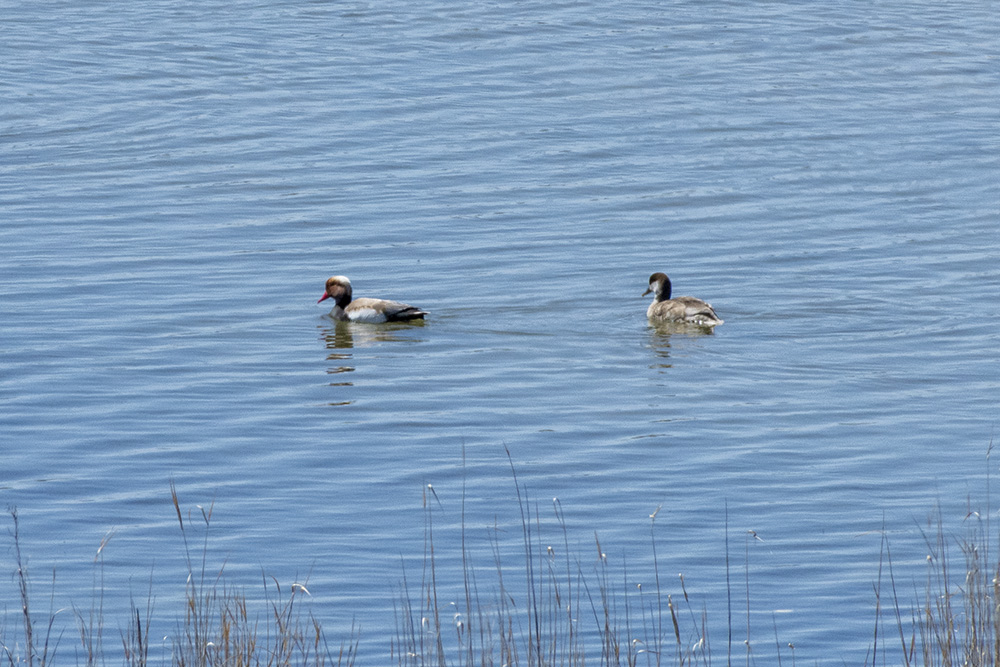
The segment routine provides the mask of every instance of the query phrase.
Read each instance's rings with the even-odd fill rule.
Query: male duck
[[[375,323],[423,319],[427,312],[413,306],[395,301],[370,298],[361,298],[352,300],[352,285],[346,276],[333,276],[326,281],[325,292],[317,303],[321,302],[328,298],[334,298],[334,307],[330,312],[330,316],[337,320]]]
[[[647,311],[647,318],[653,322],[683,322],[701,326],[712,327],[723,323],[709,303],[693,297],[682,296],[671,299],[671,282],[666,274],[658,272],[651,275],[649,279],[649,288],[644,292],[643,297],[653,291],[654,299]]]

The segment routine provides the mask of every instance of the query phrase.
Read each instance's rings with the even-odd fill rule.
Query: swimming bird
[[[671,299],[671,282],[666,274],[658,272],[651,275],[649,279],[649,288],[644,292],[643,297],[653,291],[654,299],[647,311],[647,316],[650,321],[657,322],[682,322],[709,327],[713,327],[723,323],[709,303],[693,297],[682,296]]]
[[[404,303],[388,300],[369,298],[352,299],[352,284],[346,276],[334,276],[327,279],[324,294],[317,303],[321,302],[328,298],[333,298],[335,304],[329,315],[337,320],[375,323],[423,319],[427,312]]]

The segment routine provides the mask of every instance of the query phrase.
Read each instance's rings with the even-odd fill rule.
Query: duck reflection
[[[332,387],[351,387],[355,384],[343,374],[352,373],[356,370],[353,349],[369,347],[377,344],[393,342],[414,341],[413,331],[423,327],[424,320],[416,320],[407,323],[369,324],[353,322],[337,321],[330,319],[329,323],[320,327],[320,337],[328,351],[326,360],[331,363],[326,372],[330,375],[338,376],[336,381],[328,383]],[[334,406],[353,405],[353,400],[328,403]]]
[[[380,343],[410,341],[414,340],[413,332],[424,327],[424,320],[416,320],[405,323],[372,324],[353,322],[331,321],[330,325],[322,327],[322,336],[328,349],[333,350],[338,350],[367,347]],[[328,359],[340,358],[336,352],[329,354]],[[350,353],[340,353],[343,357],[350,358]]]
[[[651,365],[651,368],[671,368],[670,357],[672,344],[671,339],[675,336],[681,338],[688,339],[714,335],[714,328],[681,321],[650,323],[649,329],[650,335],[650,345],[657,357],[657,363]]]

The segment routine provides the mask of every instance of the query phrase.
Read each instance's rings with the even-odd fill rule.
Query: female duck
[[[666,274],[658,272],[651,275],[649,279],[649,287],[643,295],[654,292],[654,299],[647,311],[647,318],[653,322],[683,322],[701,326],[712,327],[723,323],[709,303],[693,297],[682,296],[671,299],[671,282]]]
[[[333,298],[335,304],[329,315],[337,320],[375,323],[423,319],[427,312],[407,304],[394,301],[370,298],[361,298],[352,300],[352,285],[346,276],[333,276],[327,280],[324,294],[317,303],[321,302],[328,298]]]

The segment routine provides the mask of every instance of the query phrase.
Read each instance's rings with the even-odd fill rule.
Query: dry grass
[[[4,625],[0,625],[0,649],[10,665],[21,664],[45,666],[51,664],[58,642],[58,637],[53,641],[54,625],[58,612],[54,607],[55,573],[53,578],[47,623],[40,628],[32,612],[29,579],[25,563],[20,549],[20,529],[19,518],[16,508],[12,508],[10,512],[13,522],[12,536],[16,571],[14,578],[17,583],[20,607],[19,627],[23,632],[19,641],[8,644]]]
[[[891,636],[879,638],[877,626],[875,646],[892,653],[895,664],[930,667],[1000,665],[1000,562],[991,553],[990,544],[997,537],[990,532],[988,520],[971,511],[967,514],[966,532],[963,536],[950,537],[945,533],[943,520],[939,513],[929,518],[922,532],[927,550],[927,573],[921,591],[915,583],[911,598],[917,601],[907,606],[900,601],[887,539],[883,539],[883,557],[887,568],[891,598]],[[875,588],[879,618],[883,617],[882,588],[880,584]],[[956,548],[961,554],[961,568],[955,571],[951,559]]]
[[[634,586],[627,568],[612,569],[596,533],[593,550],[574,556],[562,508],[557,499],[544,514],[519,482],[512,465],[521,529],[515,538],[498,530],[491,532],[485,559],[467,541],[463,501],[459,553],[438,554],[435,542],[435,519],[442,508],[431,485],[424,490],[425,535],[422,564],[416,582],[404,570],[396,605],[396,630],[388,642],[392,660],[405,667],[577,666],[591,663],[610,667],[671,664],[679,667],[756,661],[751,645],[773,641],[779,667],[783,649],[774,628],[774,638],[752,637],[750,627],[735,629],[727,545],[726,585],[731,597],[726,610],[713,612],[725,618],[728,631],[715,653],[708,634],[708,612],[690,598],[682,576],[668,590],[659,573],[655,525],[658,509],[650,516],[651,571],[642,574],[650,587]],[[969,511],[962,537],[949,537],[939,512],[922,529],[927,551],[927,578],[901,594],[886,533],[874,589],[875,624],[867,663],[933,667],[1000,665],[1000,561],[988,515]],[[171,500],[177,516],[186,563],[183,610],[179,612],[168,655],[157,656],[156,663],[182,667],[316,666],[353,665],[357,659],[358,633],[352,626],[348,639],[332,650],[321,625],[308,610],[308,581],[285,586],[263,575],[264,605],[251,605],[242,590],[226,585],[222,567],[214,569],[206,563],[213,506],[184,512],[172,484]],[[98,562],[91,608],[56,609],[54,572],[46,612],[37,612],[24,559],[18,512],[10,509],[17,612],[0,614],[0,664],[38,666],[68,663],[54,656],[67,651],[63,617],[71,615],[76,629],[75,664],[144,667],[151,662],[149,641],[153,607],[152,583],[143,606],[132,603],[126,621],[118,623],[121,653],[111,652],[104,637],[103,569]],[[195,547],[188,543],[191,523],[197,523],[205,542]],[[749,567],[744,568],[746,613],[750,616]],[[461,571],[461,581],[441,581],[438,573]],[[439,565],[442,557],[461,564],[458,569]],[[951,562],[956,548],[961,555],[960,567]],[[790,664],[795,665],[796,654],[791,645]],[[99,562],[109,535],[98,550]]]
[[[455,665],[461,667],[525,666],[598,664],[604,666],[672,665],[757,664],[752,646],[773,641],[774,659],[780,667],[783,647],[775,626],[773,639],[753,635],[750,626],[749,548],[745,554],[745,628],[735,628],[727,546],[726,584],[729,595],[723,651],[713,652],[708,630],[708,613],[690,600],[682,575],[673,594],[666,590],[660,576],[654,527],[658,508],[650,517],[651,572],[642,577],[652,582],[652,591],[629,585],[626,570],[612,573],[598,536],[594,535],[596,551],[581,557],[572,556],[562,509],[554,500],[550,517],[543,519],[538,505],[529,500],[512,467],[521,520],[520,559],[514,564],[501,556],[500,532],[491,537],[492,568],[474,567],[475,556],[467,545],[463,508],[460,547],[463,578],[460,587],[444,585],[439,579],[434,537],[435,515],[440,506],[432,486],[424,492],[425,539],[419,583],[413,589],[405,575],[396,608],[396,630],[392,645],[394,659],[404,667]],[[1000,549],[990,549],[998,535],[990,528],[989,515],[968,511],[964,536],[949,537],[941,513],[931,516],[922,531],[928,555],[926,581],[914,584],[909,603],[900,600],[886,531],[874,586],[874,628],[866,665],[888,664],[931,667],[1000,666]],[[796,660],[794,645],[787,644],[786,658],[794,667]],[[962,555],[961,567],[955,570],[950,557],[957,550]],[[449,597],[458,588],[458,602],[443,603]],[[749,533],[746,544],[757,538]]]
[[[251,609],[243,590],[225,585],[223,567],[212,571],[207,562],[209,532],[213,508],[197,506],[195,512],[183,512],[175,489],[171,483],[171,497],[181,532],[187,571],[184,587],[184,609],[172,638],[169,656],[158,657],[157,664],[170,664],[176,667],[278,667],[282,666],[351,667],[356,659],[357,634],[352,627],[350,635],[335,651],[331,649],[320,624],[311,613],[302,609],[302,597],[310,595],[305,583],[292,583],[286,591],[274,578],[263,577],[265,607],[263,611]],[[8,614],[0,616],[0,664],[42,666],[68,663],[64,658],[56,663],[55,656],[61,633],[55,636],[56,619],[63,610],[55,610],[51,598],[49,612],[45,621],[32,611],[30,579],[21,554],[18,510],[11,508],[13,523],[12,538],[21,613],[16,627],[7,627]],[[79,639],[75,664],[104,665],[115,658],[108,655],[104,640],[103,579],[95,584],[94,602],[88,611],[73,609]],[[122,664],[132,667],[144,667],[150,663],[149,637],[153,608],[153,595],[150,589],[145,606],[140,609],[133,600],[128,618],[121,628]],[[198,556],[193,553],[188,541],[188,532],[192,517],[203,524],[205,541]],[[98,553],[100,559],[109,536],[102,543]]]
[[[185,611],[180,633],[176,633],[172,648],[172,664],[177,667],[204,667],[213,666],[242,667],[308,665],[317,667],[353,665],[357,642],[355,633],[333,654],[320,624],[311,613],[299,610],[301,596],[309,594],[306,584],[292,583],[286,593],[276,579],[264,577],[263,584],[268,609],[263,618],[248,609],[247,599],[241,590],[224,586],[221,569],[214,574],[207,568],[206,559],[213,506],[196,508],[205,530],[200,561],[195,561],[188,541],[184,518],[174,485],[171,483],[171,498],[181,530],[188,574],[185,587]],[[126,645],[126,655],[141,657],[141,661],[131,664],[144,665],[148,642],[143,639],[140,623],[136,623],[131,639]]]
[[[425,541],[423,562],[416,591],[404,575],[396,609],[396,630],[391,651],[398,664],[408,667],[435,665],[478,666],[551,665],[574,666],[588,663],[612,666],[675,664],[681,666],[711,664],[712,654],[706,630],[706,612],[693,606],[681,576],[677,598],[663,590],[656,561],[655,521],[658,509],[650,516],[650,542],[653,553],[652,591],[623,582],[619,589],[598,536],[594,535],[594,552],[579,559],[573,556],[561,505],[554,499],[551,517],[543,520],[537,505],[531,502],[511,465],[520,513],[520,547],[522,555],[514,565],[506,563],[498,531],[491,534],[492,567],[485,570],[473,566],[474,557],[467,545],[463,503],[460,553],[463,579],[459,587],[460,602],[443,604],[434,539],[434,513],[439,503],[431,485],[424,491]],[[554,540],[545,534],[545,526],[555,526]]]
[[[939,507],[921,529],[926,549],[926,576],[921,589],[914,582],[911,600],[916,601],[908,606],[900,601],[888,539],[884,530],[878,580],[875,588],[877,616],[872,664],[877,664],[876,648],[889,652],[893,664],[929,667],[967,666],[972,667],[1000,665],[1000,549],[994,548],[999,536],[991,525],[990,460],[993,446],[992,439],[986,453],[987,466],[985,512],[975,511],[970,498],[964,520],[964,533],[950,536],[945,530],[945,522]],[[888,636],[879,636],[883,614],[883,572],[887,569],[892,617],[888,625],[895,630]],[[961,553],[961,568],[956,571],[952,564],[952,555],[956,549]]]

